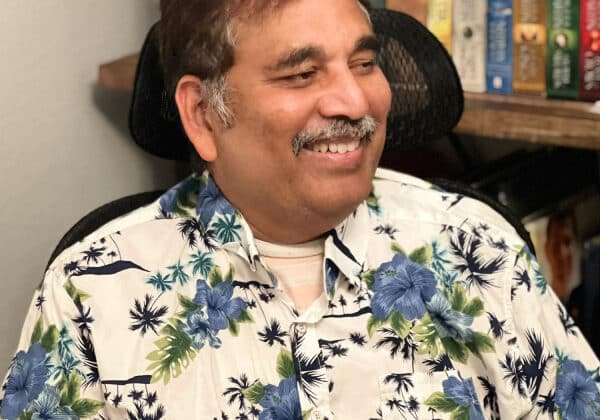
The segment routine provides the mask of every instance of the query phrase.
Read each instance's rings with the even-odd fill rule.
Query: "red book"
[[[581,0],[581,27],[580,35],[581,39],[580,48],[580,62],[579,99],[591,101],[600,100],[600,0]]]

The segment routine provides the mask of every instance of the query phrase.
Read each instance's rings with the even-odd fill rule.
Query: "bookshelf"
[[[507,140],[525,141],[534,143],[596,150],[600,150],[600,108],[592,103],[562,100],[553,100],[537,97],[483,93],[465,93],[465,110],[455,132],[461,135]]]
[[[549,100],[544,98],[510,95],[465,93],[465,111],[455,131],[459,135],[507,140],[523,141],[541,144],[600,150],[600,110],[591,103],[559,100]],[[138,55],[134,54],[103,64],[99,68],[98,83],[101,88],[128,91],[132,90]]]

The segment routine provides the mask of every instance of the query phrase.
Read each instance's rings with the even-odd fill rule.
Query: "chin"
[[[312,206],[316,213],[328,218],[335,219],[339,222],[352,213],[361,202],[366,199],[370,192],[372,187],[371,178],[369,178],[368,182],[363,180],[348,184],[340,184],[321,189],[314,197]]]

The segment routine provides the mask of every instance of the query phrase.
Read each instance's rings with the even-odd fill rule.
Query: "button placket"
[[[310,411],[309,419],[320,420],[324,420],[328,418],[332,418],[329,406],[329,386],[330,382],[327,370],[324,364],[322,351],[319,344],[319,339],[317,332],[316,325],[309,322],[296,322],[291,329],[292,340],[293,356],[297,363],[299,378],[298,376],[301,407],[303,412]]]

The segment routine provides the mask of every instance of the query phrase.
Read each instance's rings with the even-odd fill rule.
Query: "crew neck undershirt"
[[[264,241],[254,240],[264,262],[276,277],[281,287],[294,303],[297,311],[301,313],[309,307],[324,292],[323,277],[324,239],[319,239],[301,244],[287,245],[270,243]]]

